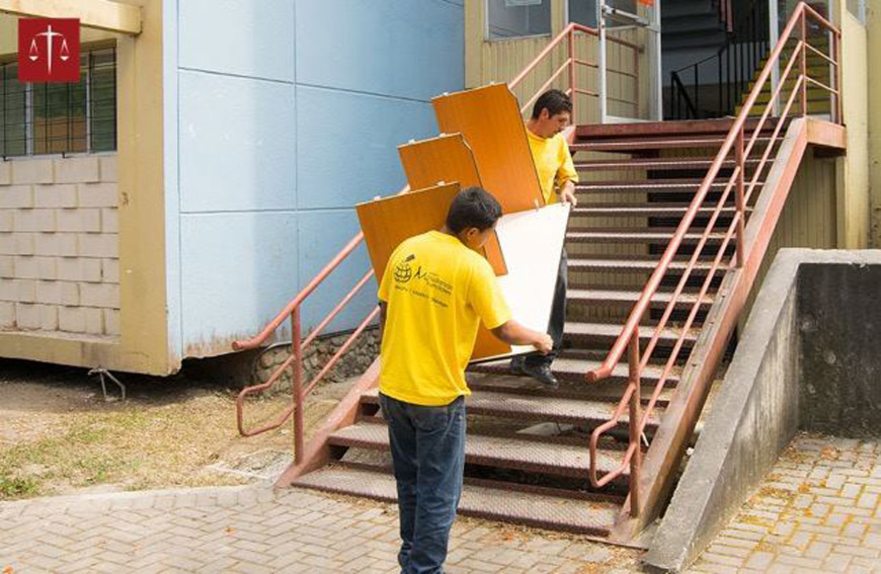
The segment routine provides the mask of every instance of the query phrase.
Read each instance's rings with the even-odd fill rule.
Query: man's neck
[[[536,120],[531,118],[526,122],[526,126],[530,133],[538,137],[545,138],[545,136],[541,134]]]

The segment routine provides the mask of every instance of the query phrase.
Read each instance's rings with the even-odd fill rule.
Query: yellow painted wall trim
[[[53,18],[64,18],[79,17],[83,26],[117,32],[136,35],[142,31],[142,21],[140,8],[136,6],[118,3],[107,0],[0,0],[0,11],[23,16]]]

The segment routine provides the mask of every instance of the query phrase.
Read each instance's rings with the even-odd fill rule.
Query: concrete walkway
[[[814,438],[804,436],[797,438],[775,466],[770,476],[693,567],[696,572],[712,574],[824,574],[835,573],[858,574],[881,574],[881,446],[881,442],[831,438]]]
[[[264,486],[250,486],[61,497],[0,504],[0,574],[75,573],[358,573],[396,573],[397,515],[393,506],[299,490],[274,491]],[[778,464],[769,478],[691,571],[710,574],[811,574],[841,572],[849,574],[881,574],[881,443],[800,437]],[[636,552],[556,534],[461,518],[455,526],[448,563],[448,574],[484,573],[529,574],[631,574],[638,572]]]
[[[334,497],[303,490],[276,491],[254,486],[64,497],[0,504],[0,572],[7,574],[65,573],[157,573],[200,572],[209,573],[399,573],[395,558],[397,550],[397,514],[391,505]],[[455,527],[448,563],[448,573],[563,574],[632,573],[637,553],[566,537],[460,518]]]

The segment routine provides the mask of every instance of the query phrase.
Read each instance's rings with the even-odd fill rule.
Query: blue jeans
[[[403,574],[443,574],[443,564],[446,558],[449,536],[462,492],[466,423],[464,397],[460,397],[448,405],[437,407],[422,406],[408,403],[380,394],[380,406],[387,421],[397,487],[402,545],[398,557]]]

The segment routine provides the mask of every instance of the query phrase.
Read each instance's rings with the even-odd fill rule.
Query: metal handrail
[[[718,98],[716,112],[720,115],[733,113],[736,103],[733,94],[743,94],[744,88],[753,77],[761,62],[770,41],[769,26],[766,21],[770,16],[766,0],[752,0],[752,4],[742,12],[742,16],[736,23],[732,21],[726,25],[727,37],[723,45],[713,54],[699,61],[671,71],[671,119],[689,119],[676,112],[681,110],[680,99],[690,98],[683,78],[687,69],[691,72],[694,106],[697,111],[694,117],[700,119],[701,79],[701,71],[707,63],[715,60],[717,72]],[[674,83],[675,78],[679,78],[679,84]],[[731,10],[730,2],[726,10]]]
[[[576,55],[576,34],[580,33],[599,38],[599,30],[575,23],[571,23],[546,46],[539,53],[531,62],[508,83],[509,88],[513,90],[541,63],[552,54],[554,50],[567,41],[567,57],[535,93],[520,107],[521,114],[525,113],[534,103],[540,95],[556,81],[563,72],[568,71],[568,80],[569,88],[566,92],[571,97],[573,106],[572,119],[576,118],[575,112],[578,105],[576,94],[582,94],[591,97],[600,97],[599,92],[577,88],[577,66],[583,66],[599,70],[599,65],[595,62],[591,62],[578,59]],[[642,49],[638,44],[616,37],[607,36],[608,41],[629,49],[633,50],[633,68],[635,72],[610,68],[606,71],[622,76],[633,78],[633,100],[616,99],[618,101],[635,107],[639,106],[639,55]]]
[[[376,317],[378,313],[378,307],[371,311],[323,368],[305,386],[302,380],[303,352],[354,298],[373,276],[373,270],[368,271],[355,286],[327,315],[303,341],[301,334],[301,306],[307,299],[360,245],[364,239],[363,232],[359,232],[288,304],[259,334],[250,339],[235,341],[232,346],[237,351],[257,348],[265,344],[285,321],[290,317],[292,333],[292,354],[272,372],[266,382],[243,389],[236,399],[237,428],[241,436],[253,436],[278,428],[294,416],[295,462],[300,463],[304,452],[303,409],[305,398],[327,374]],[[597,68],[597,63],[580,60],[576,56],[575,34],[582,33],[599,38],[598,30],[572,22],[559,34],[507,85],[512,89],[517,86],[562,43],[568,40],[568,57],[565,63],[526,104],[520,111],[524,112],[546,88],[565,71],[568,70],[569,93],[596,96],[596,92],[578,88],[576,70],[577,65]],[[244,425],[244,402],[247,396],[265,391],[274,386],[288,369],[293,369],[292,384],[293,401],[279,416],[275,421],[254,429],[246,429]],[[612,42],[634,50],[635,73],[610,69],[609,72],[632,76],[638,86],[638,55],[641,49],[638,45],[619,38],[607,38]],[[409,187],[405,186],[398,194],[408,193]],[[638,104],[638,87],[635,96]],[[573,113],[576,98],[573,97]]]
[[[593,383],[609,377],[622,359],[624,352],[628,352],[629,383],[612,418],[592,432],[590,443],[590,481],[596,487],[601,487],[623,474],[630,467],[631,516],[639,515],[639,475],[642,457],[640,440],[659,397],[674,368],[685,340],[717,272],[724,267],[723,260],[732,241],[737,242],[733,259],[734,268],[742,268],[746,259],[744,239],[747,205],[761,177],[784,126],[798,98],[801,117],[807,116],[807,48],[808,44],[807,23],[808,18],[833,35],[834,45],[831,52],[840,73],[840,30],[804,2],[800,2],[794,12],[721,147],[665,251],[657,267],[652,274],[608,355],[600,367],[587,373],[586,380]],[[689,278],[732,191],[736,194],[736,212],[684,324],[646,407],[640,414],[641,373],[647,364]],[[699,212],[706,210],[705,201],[731,151],[735,152],[735,166],[700,240],[696,246],[653,334],[640,358],[639,334],[640,324],[683,241]],[[625,409],[630,404],[630,442],[619,467],[598,479],[596,465],[598,441],[605,432],[618,425]],[[748,186],[746,178],[746,160],[756,145],[772,110],[783,94],[783,88],[797,63],[801,65],[797,78]],[[798,40],[779,82],[749,138],[745,132],[745,127],[758,98],[791,39]],[[834,122],[842,124],[841,91],[841,73],[834,75],[835,89],[824,86],[836,102]],[[798,36],[793,35],[799,25]]]

